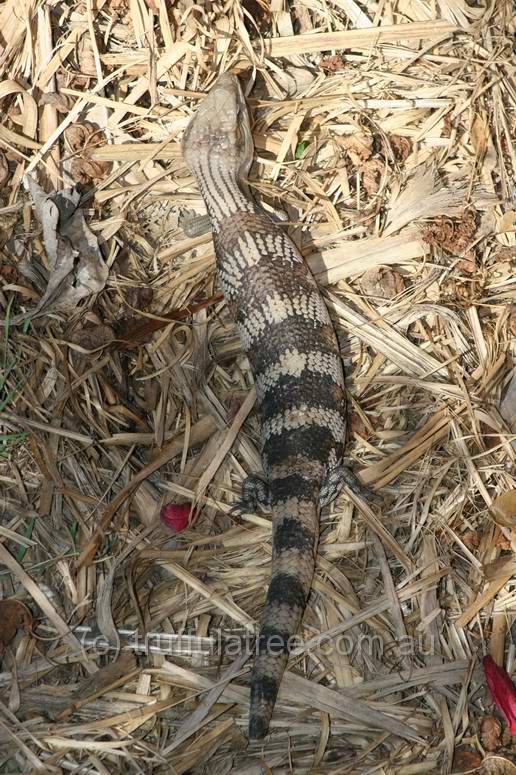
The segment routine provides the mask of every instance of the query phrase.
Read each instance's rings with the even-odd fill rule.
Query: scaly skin
[[[342,476],[341,462],[346,431],[344,382],[338,345],[330,318],[313,277],[288,235],[255,204],[248,193],[247,177],[254,153],[246,104],[236,77],[224,73],[201,104],[183,136],[183,155],[198,184],[210,216],[216,252],[218,276],[254,373],[262,426],[262,460],[269,487],[273,526],[272,574],[263,615],[252,677],[249,737],[260,738],[266,734],[288,657],[289,641],[299,628],[312,581],[318,540],[319,509],[337,494]]]

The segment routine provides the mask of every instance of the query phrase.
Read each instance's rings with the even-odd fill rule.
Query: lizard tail
[[[255,661],[251,681],[251,696],[249,726],[249,737],[254,740],[264,737],[267,732],[293,639],[299,628],[312,582],[318,538],[319,509],[317,483],[297,476],[271,482],[271,502],[273,526],[273,540],[272,573],[256,649]],[[293,481],[294,477],[298,481],[293,488]]]

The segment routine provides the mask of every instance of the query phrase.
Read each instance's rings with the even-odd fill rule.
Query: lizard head
[[[237,77],[228,72],[219,77],[208,94],[200,104],[184,133],[182,147],[184,159],[192,171],[201,166],[203,162],[209,163],[213,169],[222,169],[242,180],[246,180],[253,156],[253,145],[247,108]]]

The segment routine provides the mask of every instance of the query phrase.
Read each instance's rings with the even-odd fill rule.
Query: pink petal
[[[497,706],[503,713],[506,719],[512,734],[516,736],[516,688],[509,674],[501,667],[496,664],[490,655],[483,658],[483,664],[486,677],[489,688],[494,701]]]
[[[160,521],[170,529],[175,532],[181,532],[193,522],[197,515],[189,503],[179,504],[168,502],[162,509],[160,515]]]

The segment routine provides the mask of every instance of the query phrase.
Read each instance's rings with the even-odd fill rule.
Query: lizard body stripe
[[[343,392],[343,381],[341,365],[337,356],[332,353],[323,353],[311,351],[303,353],[296,348],[288,348],[278,359],[275,363],[269,366],[256,378],[256,388],[259,401],[263,402],[268,392],[272,392],[284,394],[286,400],[296,392],[294,387],[302,376],[303,389],[300,398],[307,400],[311,397],[313,403],[322,396],[332,397],[332,401],[339,401],[337,391]]]
[[[259,710],[259,712],[250,717],[249,728],[249,736],[253,739],[261,739],[266,734],[268,727],[268,719],[270,716],[276,700],[279,688],[279,682],[278,677],[259,672],[259,680],[252,683],[251,690],[251,706]],[[274,659],[276,669],[275,674],[282,674],[287,660],[287,655],[282,655]],[[264,657],[257,657],[256,664],[265,659],[271,659],[271,654]]]
[[[339,442],[345,435],[345,423],[340,412],[336,409],[332,409],[321,406],[312,406],[305,404],[301,405],[276,413],[262,423],[262,438],[266,440],[273,436],[280,436],[286,431],[296,430],[310,426],[316,426],[329,429],[334,439]]]
[[[202,175],[202,168],[200,164],[196,162],[192,169],[192,171],[198,180],[201,193],[205,202],[206,202],[208,211],[212,220],[223,217],[223,212],[220,208],[219,203],[219,198],[216,190],[215,185],[210,176],[206,177]]]
[[[309,461],[314,459],[314,455],[321,463],[329,458],[331,450],[335,449],[335,439],[330,429],[325,426],[305,426],[294,430],[286,439],[279,436],[271,436],[265,443],[263,452],[264,456],[264,466],[267,471],[281,466],[285,459],[305,459]],[[345,442],[343,436],[341,443]]]
[[[317,537],[313,530],[305,527],[300,520],[293,517],[285,517],[281,522],[280,520],[274,530],[274,552],[277,554],[293,550],[302,551],[300,552],[314,551]]]
[[[287,476],[273,479],[270,485],[270,497],[273,497],[275,502],[278,506],[294,497],[305,500],[313,500],[317,493],[317,488],[314,484],[313,477],[307,477],[297,473],[289,473]]]
[[[273,327],[283,324],[283,328],[290,330],[291,336],[295,335],[296,327],[308,327],[313,330],[330,323],[330,318],[322,300],[311,288],[309,293],[294,294],[289,296],[272,293],[265,298],[263,302],[256,302],[246,305],[246,316],[239,316],[237,323],[246,350],[259,345],[268,335]],[[280,336],[280,330],[276,330],[276,336]],[[224,279],[227,274],[226,269],[223,274]]]
[[[237,321],[237,326],[243,341],[247,335],[250,340],[250,346],[247,350],[255,372],[259,377],[270,367],[279,360],[288,348],[296,348],[305,352],[309,350],[325,355],[337,355],[329,334],[332,327],[313,321],[306,325],[302,316],[295,316],[277,323],[272,327],[260,329],[254,327],[252,332],[248,332],[248,328]],[[309,344],[316,337],[317,343]]]
[[[209,175],[205,181],[206,185],[209,186],[210,192],[214,202],[217,206],[220,214],[223,215],[227,212],[228,207],[228,203],[224,196],[222,191],[220,175],[216,175],[214,171],[218,168],[215,165],[215,160],[208,159],[208,167]]]
[[[284,605],[290,608],[296,607],[300,609],[304,608],[307,594],[305,588],[296,575],[280,571],[272,576],[268,594],[268,604],[270,607]]]
[[[285,654],[289,652],[290,648],[290,640],[292,636],[290,632],[273,627],[266,626],[261,629],[256,645],[258,654],[265,655],[269,653],[276,654]]]

